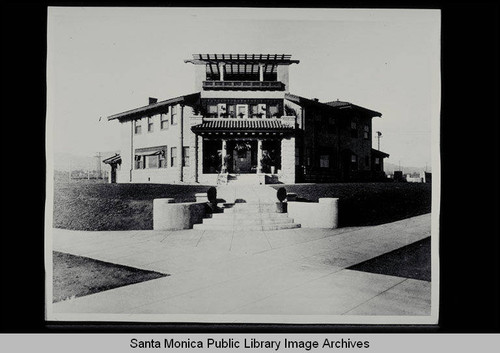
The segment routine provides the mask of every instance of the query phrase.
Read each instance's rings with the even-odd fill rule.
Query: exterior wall
[[[203,87],[203,81],[206,80],[206,69],[205,65],[192,65],[194,66],[195,74],[195,83],[194,92],[198,92],[202,91]]]
[[[195,150],[194,141],[194,134],[190,129],[191,123],[189,118],[193,115],[192,108],[188,107],[183,108],[180,104],[176,104],[177,109],[176,124],[172,125],[172,107],[169,108],[167,115],[168,121],[168,128],[162,130],[160,126],[160,114],[152,116],[153,126],[153,131],[149,133],[147,123],[147,117],[141,118],[141,134],[134,134],[134,123],[130,120],[121,122],[121,138],[122,142],[121,146],[122,166],[121,170],[117,174],[117,182],[122,183],[132,182],[135,183],[177,183],[182,181],[191,182],[195,181],[195,172],[196,167],[194,163]],[[165,157],[167,166],[164,168],[155,168],[135,169],[135,163],[134,158],[136,150],[143,148],[155,147],[157,146],[167,146]],[[183,147],[188,147],[190,151],[190,162],[189,167],[182,168],[182,155]],[[171,148],[176,146],[176,156],[177,154],[176,166],[172,167],[171,162]]]
[[[281,142],[281,165],[282,169],[279,178],[280,181],[287,184],[291,184],[295,183],[295,137],[284,137]]]
[[[285,91],[288,92],[290,91],[289,86],[289,66],[287,65],[278,65],[277,68],[277,81],[278,81],[282,82],[285,86]]]
[[[133,139],[132,136],[132,132],[133,125],[131,121],[120,122],[120,153],[122,161],[121,169],[117,171],[117,176],[116,183],[127,183],[131,182],[131,175],[133,167],[132,144]]]

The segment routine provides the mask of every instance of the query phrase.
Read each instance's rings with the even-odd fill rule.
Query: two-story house
[[[104,161],[112,166],[111,182],[129,183],[190,183],[213,184],[235,181],[266,183],[361,181],[377,180],[383,177],[383,158],[388,157],[386,153],[372,149],[372,117],[381,117],[381,113],[346,102],[336,101],[324,103],[289,94],[289,66],[300,63],[289,55],[265,54],[196,54],[184,63],[194,64],[196,93],[160,101],[150,97],[148,105],[109,116],[108,120],[119,120],[121,133],[121,154]]]

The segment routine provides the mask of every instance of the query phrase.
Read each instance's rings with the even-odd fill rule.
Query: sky
[[[301,63],[290,65],[290,93],[325,102],[335,100],[347,101],[382,113],[382,118],[373,118],[373,132],[381,131],[380,149],[389,154],[388,162],[405,166],[430,166],[438,155],[440,88],[440,12],[436,10],[379,10],[204,8],[78,8],[50,7],[48,14],[47,65],[47,143],[49,152],[64,152],[89,156],[99,152],[119,150],[119,122],[106,120],[107,116],[149,104],[148,96],[163,100],[194,92],[194,65],[183,62],[195,53],[289,54]],[[374,138],[374,149],[378,141]]]

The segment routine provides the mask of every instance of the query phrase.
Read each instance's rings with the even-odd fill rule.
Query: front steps
[[[202,224],[197,224],[193,225],[193,229],[204,230],[248,231],[261,231],[300,228],[300,224],[294,223],[293,219],[288,217],[288,213],[276,213],[276,203],[235,203],[234,205],[226,204],[227,208],[224,208],[224,213],[213,214],[211,218],[204,219]]]

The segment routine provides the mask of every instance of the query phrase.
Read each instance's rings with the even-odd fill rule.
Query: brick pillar
[[[280,177],[280,181],[284,183],[291,184],[295,184],[295,136],[289,137],[284,137],[281,142],[281,164],[282,172]]]

